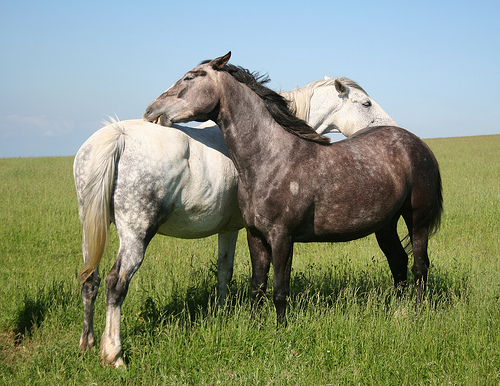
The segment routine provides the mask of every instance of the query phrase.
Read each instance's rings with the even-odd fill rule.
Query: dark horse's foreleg
[[[274,278],[273,299],[277,314],[277,320],[278,326],[286,322],[285,317],[287,305],[290,293],[290,279],[292,262],[293,248],[293,243],[291,238],[287,233],[271,232],[270,240],[272,251],[272,258],[274,274]]]
[[[270,249],[261,238],[253,235],[250,230],[247,230],[247,239],[251,257],[252,269],[251,294],[253,301],[252,312],[253,316],[261,305],[266,295],[268,277],[271,261]]]
[[[403,290],[407,284],[408,256],[402,245],[397,232],[397,225],[398,217],[397,217],[383,228],[376,232],[376,238],[379,245],[387,259],[393,276],[395,288],[399,291]]]
[[[255,306],[258,307],[266,292],[268,275],[270,267],[271,259],[273,264],[274,276],[273,301],[276,309],[278,326],[286,322],[285,317],[288,300],[290,292],[290,279],[293,250],[293,243],[291,237],[284,231],[278,229],[274,229],[269,232],[267,241],[262,237],[253,235],[250,231],[246,231],[252,260],[252,296],[255,300]]]

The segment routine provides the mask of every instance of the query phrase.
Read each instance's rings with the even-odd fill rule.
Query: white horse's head
[[[283,94],[295,109],[297,116],[305,120],[320,134],[331,132],[341,132],[347,137],[364,128],[384,125],[397,126],[396,122],[355,82],[347,78],[339,78],[333,79],[325,76],[324,80],[315,81],[303,88],[294,90]]]

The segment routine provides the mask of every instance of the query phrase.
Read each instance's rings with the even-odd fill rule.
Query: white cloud
[[[30,116],[11,115],[7,116],[0,116],[0,136],[4,138],[24,136],[40,136],[38,135],[53,137],[68,135],[75,129],[75,122],[60,116],[53,118],[45,115],[37,116]]]
[[[63,156],[74,155],[79,148],[85,141],[88,137],[104,125],[98,120],[94,122],[90,121],[78,121],[74,119],[71,120],[61,116],[55,117],[51,117],[47,115],[32,116],[12,115],[0,115],[0,158],[13,157]]]

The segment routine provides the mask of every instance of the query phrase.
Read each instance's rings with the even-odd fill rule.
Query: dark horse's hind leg
[[[408,256],[402,245],[397,232],[397,224],[398,218],[395,218],[394,220],[383,228],[376,232],[376,238],[379,245],[387,258],[394,280],[394,286],[400,291],[406,287],[407,282]]]
[[[417,226],[414,224],[421,224],[422,211],[413,210],[412,212],[404,215],[404,218],[408,229],[411,242],[414,261],[412,269],[417,290],[417,306],[420,302],[427,282],[428,271],[430,264],[427,250],[429,235],[429,231],[427,226]]]
[[[412,246],[414,259],[414,264],[412,268],[412,272],[414,276],[417,287],[417,304],[420,303],[427,281],[428,271],[430,263],[427,250],[428,242],[428,228],[420,228],[418,229],[413,229],[411,233]]]

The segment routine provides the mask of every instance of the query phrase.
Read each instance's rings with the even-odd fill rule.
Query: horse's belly
[[[175,226],[175,224],[167,223],[162,226],[157,233],[166,236],[185,239],[191,239],[202,238],[210,236],[219,233],[218,228],[214,227],[212,228],[196,229],[193,227],[187,227],[189,228]]]
[[[404,196],[392,199],[378,200],[367,205],[340,205],[338,208],[334,205],[330,207],[316,207],[314,211],[303,219],[304,220],[296,230],[294,240],[300,242],[340,242],[358,239],[369,235],[377,231],[383,227],[394,218],[400,210]]]
[[[224,212],[216,210],[206,210],[200,206],[188,212],[184,211],[175,211],[171,214],[166,222],[161,225],[157,233],[168,236],[179,238],[201,238],[210,236],[218,233],[222,231],[232,231],[241,229],[244,225],[242,218],[237,208],[232,209]]]
[[[293,238],[294,242],[344,242],[353,240],[365,237],[373,233],[379,229],[379,227],[374,227],[355,230],[350,231],[342,230],[331,232],[320,233],[312,232],[304,232],[299,234]]]

